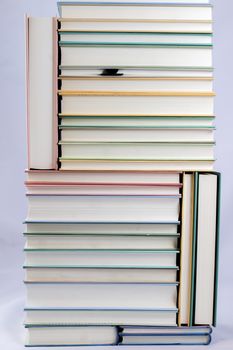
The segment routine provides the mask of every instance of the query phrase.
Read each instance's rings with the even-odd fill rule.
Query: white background
[[[24,242],[22,234],[23,230],[22,222],[26,215],[26,201],[24,195],[24,170],[26,166],[26,129],[25,106],[25,83],[24,61],[25,57],[24,30],[24,13],[34,16],[52,16],[57,15],[56,0],[0,0],[1,27],[0,64],[1,73],[0,77],[1,101],[0,109],[1,117],[0,126],[1,130],[0,143],[0,180],[1,185],[0,198],[0,274],[1,278],[0,295],[0,345],[3,350],[16,350],[23,349],[23,339],[24,333],[22,325],[23,321],[24,293],[23,278],[23,248]],[[214,330],[213,341],[208,349],[233,350],[233,232],[232,228],[233,218],[233,87],[233,0],[213,0],[215,26],[214,45],[215,89],[217,94],[215,111],[217,116],[216,123],[217,127],[216,138],[217,142],[216,153],[217,162],[215,169],[222,172],[222,199],[220,256],[219,291],[218,314],[218,327]]]

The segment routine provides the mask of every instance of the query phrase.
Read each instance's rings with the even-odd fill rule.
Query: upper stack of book
[[[213,172],[214,156],[214,132],[212,56],[212,8],[208,1],[161,1],[157,2],[58,2],[60,18],[26,18],[27,36],[28,165],[26,184],[29,205],[25,234],[26,239],[25,256],[26,285],[28,294],[25,325],[28,329],[28,346],[108,344],[207,344],[210,340],[211,326],[216,324],[218,234],[219,222],[220,174]]]

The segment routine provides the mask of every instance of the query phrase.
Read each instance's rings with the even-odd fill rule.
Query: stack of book
[[[28,166],[25,182],[28,200],[28,215],[26,220],[25,275],[27,298],[25,327],[28,333],[27,346],[171,344],[209,344],[211,337],[211,326],[216,324],[218,243],[220,190],[220,174],[213,171],[214,157],[214,129],[212,71],[212,8],[207,0],[193,2],[183,1],[161,1],[152,3],[116,2],[58,2],[60,18],[26,18],[27,58]]]

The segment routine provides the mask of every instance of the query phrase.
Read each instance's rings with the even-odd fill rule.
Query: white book
[[[91,224],[87,222],[86,223],[64,222],[45,222],[47,221],[37,222],[27,221],[27,225],[26,229],[27,233],[53,233],[60,234],[58,233],[81,234],[102,234],[106,235],[110,234],[129,235],[155,235],[159,234],[163,235],[170,234],[176,234],[179,221],[176,221],[171,223],[167,222],[159,223],[139,223],[141,222],[127,223],[122,222],[120,223],[100,223],[96,222]]]
[[[133,116],[142,115],[152,116],[156,113],[158,115],[201,115],[213,115],[213,111],[214,93],[177,93],[162,92],[152,93],[145,93],[141,92],[137,93],[115,92],[97,92],[82,91],[78,92],[64,92],[60,93],[62,97],[61,104],[61,109],[63,114],[72,115],[78,114],[81,115],[103,115],[110,116],[114,113],[122,116],[129,115]]]
[[[193,174],[183,174],[183,186],[182,209],[182,225],[181,244],[180,267],[180,284],[178,301],[179,303],[179,308],[178,321],[179,325],[189,325],[190,298],[190,294],[191,272],[190,265],[191,267],[192,246],[193,234],[193,199],[194,183]]]
[[[63,42],[74,42],[85,43],[89,42],[94,43],[106,42],[117,43],[139,43],[143,44],[150,43],[157,43],[168,44],[172,43],[177,44],[187,44],[191,45],[196,44],[212,44],[212,34],[196,34],[178,33],[180,34],[172,33],[167,33],[163,34],[159,33],[144,33],[136,32],[132,33],[124,32],[106,32],[91,31],[87,32],[77,31],[63,31],[59,30],[59,40]]]
[[[180,185],[180,176],[179,172],[118,172],[120,171],[114,172],[75,172],[64,171],[58,170],[60,171],[26,171],[26,178],[28,183],[43,182],[57,182],[66,184],[73,183],[95,183],[99,184],[104,183],[114,183],[121,184],[119,183],[134,184],[142,183],[145,184],[162,184],[166,187],[166,184],[173,184]]]
[[[214,159],[213,150],[214,142],[144,142],[84,142],[60,141],[62,158],[69,160],[70,159],[104,160],[140,160],[193,160],[209,160]]]
[[[213,79],[213,70],[211,67],[207,68],[201,67],[176,67],[172,66],[168,67],[164,66],[160,67],[146,67],[136,68],[132,67],[116,67],[118,76],[124,76],[124,78],[133,78],[136,76],[142,78],[174,78],[172,79],[179,78],[189,78],[196,79],[198,76],[201,80],[202,78],[209,79]],[[59,66],[61,76],[71,79],[75,77],[79,78],[85,76],[92,78],[96,78],[97,75],[103,77],[104,67],[88,67],[70,66]]]
[[[99,267],[128,268],[145,267],[149,268],[154,267],[176,267],[176,261],[179,250],[150,250],[146,251],[140,250],[97,250],[59,249],[25,249],[25,254],[26,258],[25,265],[32,266],[62,266],[69,267],[73,266],[82,267]]]
[[[176,335],[178,334],[183,335],[187,334],[189,335],[193,334],[194,335],[207,334],[211,334],[212,330],[210,326],[194,326],[190,327],[186,326],[170,327],[156,327],[150,326],[152,327],[134,326],[135,327],[128,326],[124,326],[123,329],[122,334],[134,335],[138,334],[149,335],[149,334],[154,335],[161,335],[165,336],[170,335]]]
[[[137,161],[107,160],[70,160],[61,158],[61,169],[64,170],[127,170],[133,170],[135,171],[140,170],[149,171],[147,170],[168,171],[209,171],[213,170],[214,160],[176,160],[150,161]]]
[[[144,127],[126,128],[110,128],[106,127],[102,128],[98,126],[94,127],[78,127],[72,126],[60,126],[61,134],[61,141],[64,142],[141,142],[139,141],[146,142],[214,142],[214,136],[213,129],[209,128],[174,128],[170,127],[160,128],[148,128]]]
[[[155,19],[160,20],[164,19],[169,20],[208,20],[212,19],[212,6],[207,4],[202,5],[194,4],[168,4],[150,3],[152,4],[144,3],[119,3],[109,2],[105,4],[103,3],[74,2],[73,4],[59,2],[60,17],[65,18],[82,18],[103,19],[107,18],[110,19],[128,19],[126,20],[135,19],[146,20]]]
[[[89,31],[93,30],[98,31],[111,31],[140,32],[144,32],[148,33],[159,32],[168,33],[166,32],[183,33],[204,33],[211,34],[213,30],[213,25],[212,20],[185,20],[187,19],[179,20],[169,20],[165,19],[163,20],[149,19],[151,20],[143,19],[145,20],[133,19],[133,18],[129,20],[125,19],[115,19],[101,18],[97,20],[89,18],[81,18],[77,19],[73,18],[60,18],[59,21],[60,25],[60,29],[64,31]]]
[[[87,326],[67,327],[51,326],[47,327],[33,327],[27,326],[26,329],[27,335],[26,342],[26,346],[55,346],[92,345],[113,345],[118,343],[118,331],[116,327],[99,327]]]
[[[87,235],[63,234],[65,235],[60,234],[56,235],[43,234],[39,235],[35,234],[28,235],[27,233],[26,238],[26,244],[25,248],[32,249],[176,249],[178,236],[118,236],[94,235]]]
[[[190,77],[179,77],[179,73],[177,73],[177,77],[166,77],[164,78],[132,76],[131,77],[117,76],[111,77],[97,76],[93,77],[89,76],[77,77],[60,77],[62,92],[67,90],[72,91],[88,90],[103,91],[150,91],[169,91],[180,92],[184,91],[189,92],[213,92],[213,82],[212,78]]]
[[[166,326],[176,326],[177,309],[169,310],[138,310],[140,309],[132,310],[86,310],[86,311],[78,309],[37,309],[32,309],[26,308],[26,324],[58,324],[59,319],[59,324],[63,324],[67,325],[71,324],[92,325],[136,325],[140,324],[143,325]]]
[[[151,309],[176,308],[177,284],[152,284],[106,283],[102,284],[94,283],[53,283],[47,282],[43,283],[25,282],[27,293],[27,307],[31,308],[36,307],[47,308],[56,307],[68,308],[95,309]]]
[[[216,217],[217,209],[217,175],[213,174],[200,174],[199,177],[198,205],[197,234],[196,276],[195,287],[195,318],[194,323],[198,325],[203,324],[213,324],[214,315],[213,314],[215,305],[214,304],[214,298],[216,279],[215,281],[216,273],[216,263],[215,259],[216,253],[216,225],[217,221]]]
[[[28,198],[28,216],[27,220],[37,220],[58,221],[98,222],[108,222],[112,223],[119,222],[152,222],[173,222],[178,220],[179,210],[179,196],[116,196],[94,195],[84,196],[80,195],[70,196],[30,195]]]
[[[123,334],[123,338],[121,344],[126,346],[129,345],[145,345],[143,346],[150,345],[152,346],[155,345],[207,345],[210,343],[211,339],[210,335],[208,334],[203,333],[198,335],[189,335],[191,334],[182,335],[178,333],[177,335],[162,335],[142,334],[138,335],[138,334],[133,335],[133,334],[127,335],[129,334]]]
[[[61,115],[61,125],[66,127],[70,126],[85,127],[112,127],[110,128],[119,127],[121,128],[126,127],[143,127],[154,128],[158,127],[163,128],[163,127],[190,128],[198,127],[209,128],[213,128],[214,118],[213,116],[205,116],[201,117],[195,116],[169,116],[165,117],[153,116],[116,116],[118,115],[112,116],[77,116]]]
[[[109,282],[117,282],[122,283],[126,282],[131,283],[135,282],[142,283],[167,282],[169,283],[177,281],[177,267],[171,268],[167,267],[161,268],[151,269],[145,268],[141,269],[137,268],[130,269],[124,268],[119,269],[115,268],[79,268],[75,267],[71,268],[67,267],[55,267],[51,268],[47,267],[33,267],[27,266],[25,269],[25,281],[44,282],[72,282],[94,282],[98,283]]]
[[[63,184],[57,183],[59,184],[37,184],[33,185],[27,184],[27,194],[32,195],[40,194],[47,195],[109,195],[179,195],[179,187],[177,186],[145,185],[139,185],[135,186],[129,185],[119,185],[115,184],[109,185],[94,185],[96,184],[76,185]]]
[[[55,49],[53,43],[53,39],[55,31],[55,22],[53,18],[36,18],[30,17],[26,18],[27,38],[27,114],[28,150],[28,158],[29,168],[42,169],[52,169],[56,168],[56,151],[55,147],[56,137],[54,131],[56,127],[55,119],[56,109],[54,103],[55,96],[54,89],[54,79]]]
[[[27,331],[26,346],[58,346],[65,345],[63,346],[84,345],[112,345],[117,344],[118,340],[118,332],[116,327],[110,327],[99,326],[101,327],[85,326],[81,327],[81,326],[72,327],[72,326],[67,327],[59,326],[50,326],[44,327],[33,327],[27,326],[26,331]]]
[[[60,44],[61,48],[61,66],[94,67],[98,66],[103,67],[116,67],[118,68],[127,66],[142,67],[170,66],[181,67],[203,67],[210,68],[212,65],[212,47],[208,45],[204,46],[200,46],[196,45],[192,46],[170,45],[134,45],[92,44],[72,44],[64,42]]]

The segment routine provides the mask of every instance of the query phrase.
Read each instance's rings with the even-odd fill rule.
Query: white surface
[[[0,167],[1,191],[1,202],[0,219],[1,223],[0,240],[1,244],[0,265],[1,286],[0,293],[0,346],[6,350],[22,350],[24,331],[22,325],[24,317],[22,310],[24,306],[24,300],[23,271],[21,267],[24,259],[22,251],[24,242],[21,233],[23,229],[22,222],[26,214],[26,200],[24,196],[24,169],[26,165],[26,149],[24,83],[24,12],[36,16],[53,16],[56,10],[55,0],[0,0],[0,10],[4,15],[1,19],[1,24],[4,29],[1,46],[1,103],[1,121],[2,133],[0,141],[1,159]],[[232,88],[233,66],[232,16],[233,2],[229,0],[213,0],[215,7],[214,15],[215,19],[215,70],[217,96],[216,100],[217,128],[217,160],[216,169],[223,171],[221,232],[220,253],[220,260],[218,326],[213,333],[213,342],[208,348],[203,346],[197,347],[190,346],[187,350],[233,350],[233,306],[231,302],[233,293],[232,272],[233,261],[232,248],[233,244],[232,225],[232,201],[233,191],[232,180],[233,176],[232,155],[233,151],[232,132]],[[165,347],[161,350],[184,350],[184,347]],[[98,350],[118,350],[118,347],[105,347]],[[139,350],[144,348],[135,345],[134,350]],[[54,348],[54,350],[67,350],[67,348]],[[132,350],[132,347],[123,347],[122,349]],[[93,350],[93,347],[86,347],[85,350]],[[149,349],[158,350],[157,346]]]

